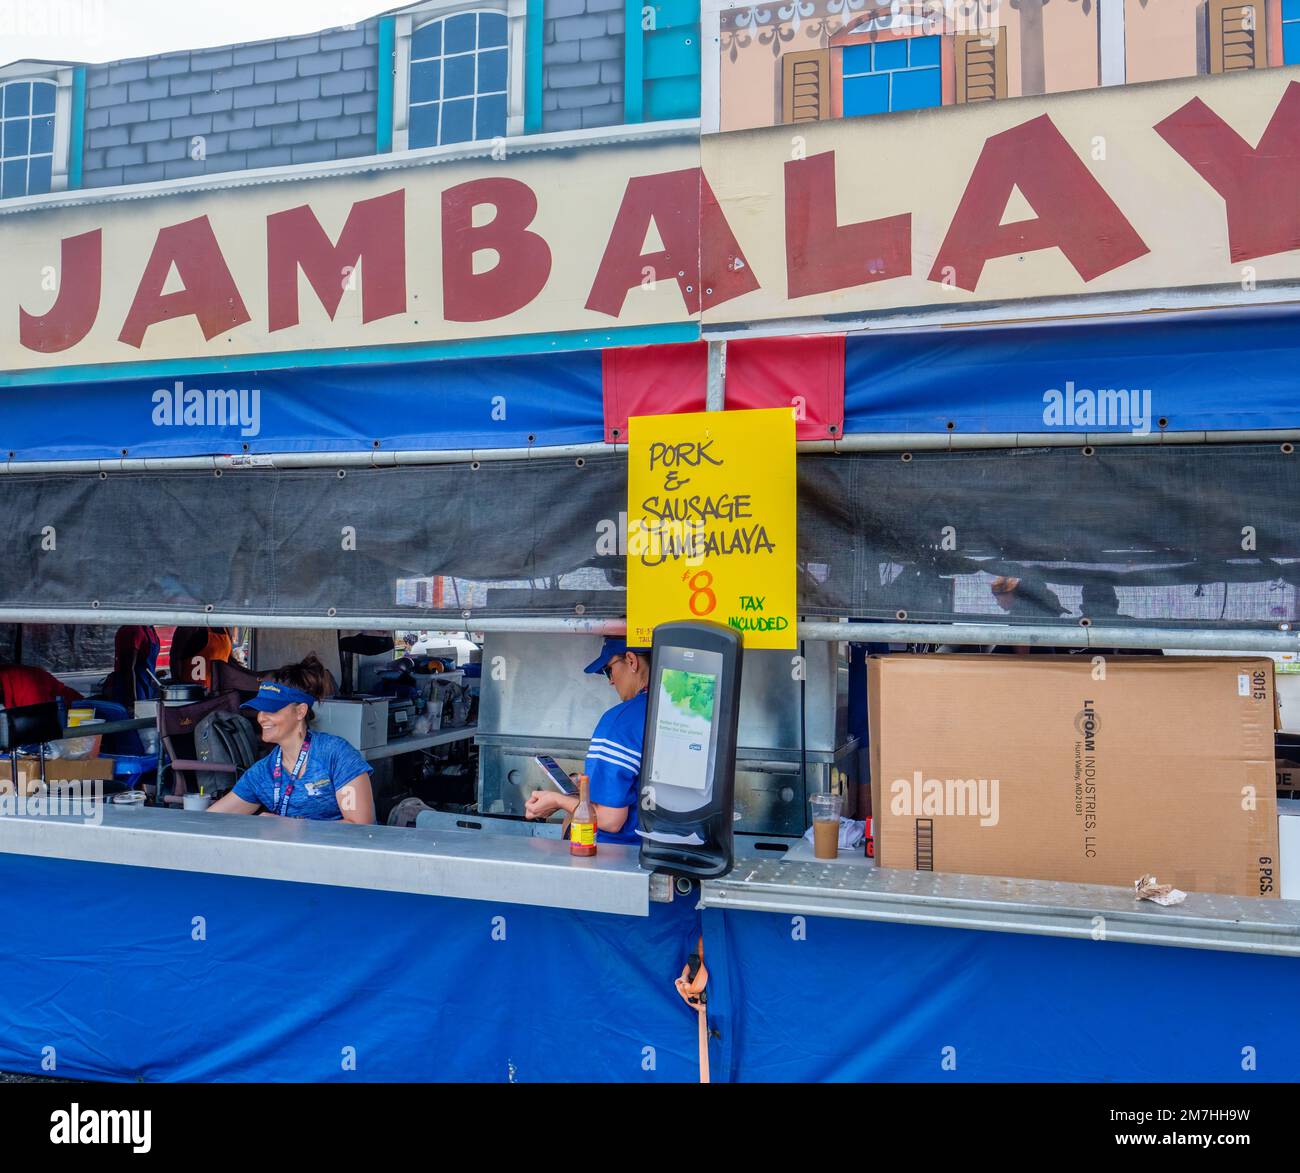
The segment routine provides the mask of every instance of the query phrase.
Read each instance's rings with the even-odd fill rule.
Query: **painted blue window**
[[[940,38],[935,36],[913,38],[909,43],[910,47],[910,63],[913,67],[932,66],[938,67],[940,63]]]
[[[876,73],[907,68],[907,40],[900,40],[884,41],[877,43],[873,46],[873,69]]]
[[[1300,0],[1282,0],[1283,59],[1285,64],[1300,64]]]
[[[923,36],[846,46],[843,52],[843,109],[845,116],[873,114],[937,106],[942,102],[939,36]]]
[[[429,22],[414,30],[411,38],[410,95],[408,146],[416,148],[487,139],[507,134],[508,26],[504,11],[475,11],[448,15]]]
[[[442,34],[442,21],[434,21],[415,30],[412,36],[412,60],[435,57],[441,54]]]
[[[13,81],[0,84],[0,199],[50,192],[53,172],[55,83],[46,81]]]

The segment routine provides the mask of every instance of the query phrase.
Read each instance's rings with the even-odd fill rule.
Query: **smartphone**
[[[546,776],[548,782],[561,793],[567,796],[577,796],[578,788],[554,758],[546,755],[537,755],[533,759]]]

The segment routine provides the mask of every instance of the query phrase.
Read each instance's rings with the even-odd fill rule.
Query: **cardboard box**
[[[1278,800],[1294,798],[1300,790],[1300,762],[1280,758],[1275,760],[1275,771]]]
[[[1276,716],[1272,663],[1264,658],[1109,657],[1097,668],[1088,656],[892,655],[871,658],[868,673],[872,792],[878,863],[887,867],[1130,886],[1145,873],[1187,891],[1277,897],[1278,838],[1274,746]]]
[[[47,781],[52,782],[109,780],[113,777],[113,763],[111,759],[99,758],[81,760],[47,759],[45,773]],[[19,758],[19,774],[24,794],[31,794],[37,791],[40,785],[39,762],[33,758]],[[0,759],[0,795],[13,793],[11,760],[6,756]]]

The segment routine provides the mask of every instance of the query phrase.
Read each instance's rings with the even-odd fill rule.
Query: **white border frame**
[[[71,131],[73,66],[52,65],[44,62],[19,61],[0,67],[0,84],[15,81],[52,81],[56,83],[55,127],[51,185],[51,193],[67,191],[70,141]],[[9,201],[30,197],[10,197]]]
[[[392,151],[409,150],[409,73],[411,57],[411,39],[415,27],[435,18],[462,12],[489,11],[505,11],[507,19],[507,47],[509,55],[507,86],[507,138],[524,134],[525,64],[527,0],[429,0],[395,17],[395,51],[392,122],[393,132]],[[457,148],[465,144],[448,144]]]
[[[701,97],[701,108],[700,117],[702,134],[719,133],[720,119],[721,91],[720,87],[721,57],[720,23],[723,8],[730,9],[738,6],[726,0],[701,0],[701,71],[700,75]]]
[[[1127,84],[1126,71],[1125,7],[1124,0],[1097,0],[1099,72],[1099,83],[1101,87]]]

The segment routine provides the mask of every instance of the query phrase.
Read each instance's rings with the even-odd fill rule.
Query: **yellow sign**
[[[634,417],[629,420],[628,581],[628,643],[649,647],[655,625],[684,618],[719,622],[742,633],[746,648],[794,648],[796,644],[796,518],[795,433],[793,414],[788,408]]]

